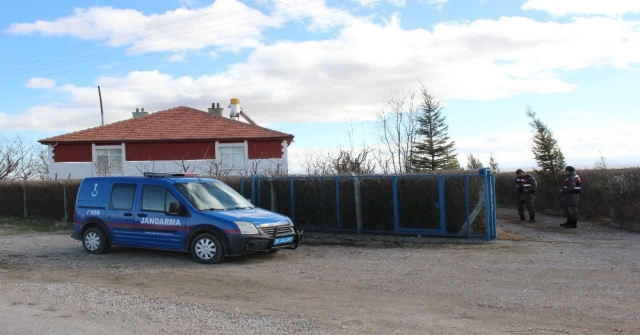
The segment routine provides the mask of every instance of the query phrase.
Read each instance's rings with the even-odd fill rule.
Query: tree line
[[[328,149],[318,149],[305,152],[300,165],[306,174],[324,175],[353,173],[360,174],[399,174],[443,170],[476,170],[483,167],[482,162],[470,152],[467,157],[467,162],[464,168],[460,165],[456,154],[455,143],[448,134],[449,129],[440,101],[421,83],[414,88],[406,91],[392,92],[378,101],[375,112],[374,134],[380,145],[372,146],[364,144],[357,147],[353,141],[354,129],[349,123],[346,130],[350,140],[350,148]],[[16,180],[39,179],[43,180],[48,178],[48,161],[46,148],[38,144],[28,144],[21,137],[10,138],[0,135],[0,180]],[[533,133],[531,150],[539,168],[536,173],[548,182],[556,183],[557,172],[563,170],[565,165],[564,157],[551,131],[536,115],[535,111],[527,106],[524,114],[531,119],[530,125]],[[491,153],[489,166],[495,173],[500,171],[498,164]],[[285,175],[289,171],[277,171]]]

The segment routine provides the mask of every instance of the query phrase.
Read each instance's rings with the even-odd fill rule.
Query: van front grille
[[[290,235],[294,233],[294,231],[293,226],[287,225],[283,225],[279,226],[272,226],[260,227],[261,230],[265,233],[271,236],[277,236]]]

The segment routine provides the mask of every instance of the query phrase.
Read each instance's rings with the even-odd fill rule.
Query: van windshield
[[[175,187],[182,193],[194,207],[201,211],[226,210],[254,208],[252,204],[230,187],[225,184],[218,182],[193,182],[189,183],[174,183]]]

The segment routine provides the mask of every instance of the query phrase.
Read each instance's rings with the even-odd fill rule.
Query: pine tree
[[[529,124],[532,128],[534,134],[532,139],[533,141],[532,152],[537,163],[541,170],[535,170],[544,174],[550,174],[554,175],[559,171],[563,170],[565,166],[565,161],[564,156],[557,142],[552,133],[544,123],[538,118],[536,118],[535,112],[527,105],[526,115],[531,118],[532,122]]]
[[[475,157],[474,157],[472,153],[469,153],[467,157],[467,162],[466,169],[469,170],[477,170],[483,167],[483,165],[479,159]]]
[[[411,161],[413,171],[461,169],[459,163],[456,157],[454,146],[455,142],[451,141],[447,133],[448,129],[445,118],[441,113],[440,103],[429,93],[425,87],[422,87],[421,92],[422,97],[421,110],[417,119],[419,126],[417,133],[420,138],[414,145],[413,157]]]
[[[489,162],[489,165],[491,169],[494,173],[496,173],[500,172],[500,170],[498,166],[498,164],[495,160],[492,154],[491,154]]]

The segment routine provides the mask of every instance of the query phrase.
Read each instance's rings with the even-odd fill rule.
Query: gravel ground
[[[498,239],[494,241],[406,237],[308,234],[298,250],[235,258],[218,265],[203,265],[193,262],[189,254],[118,247],[103,255],[89,255],[68,234],[0,236],[0,334],[139,334],[143,333],[178,334],[483,334],[640,334],[640,234],[580,221],[578,229],[564,229],[557,226],[563,219],[541,215],[537,223],[516,224],[516,210],[498,209]]]

